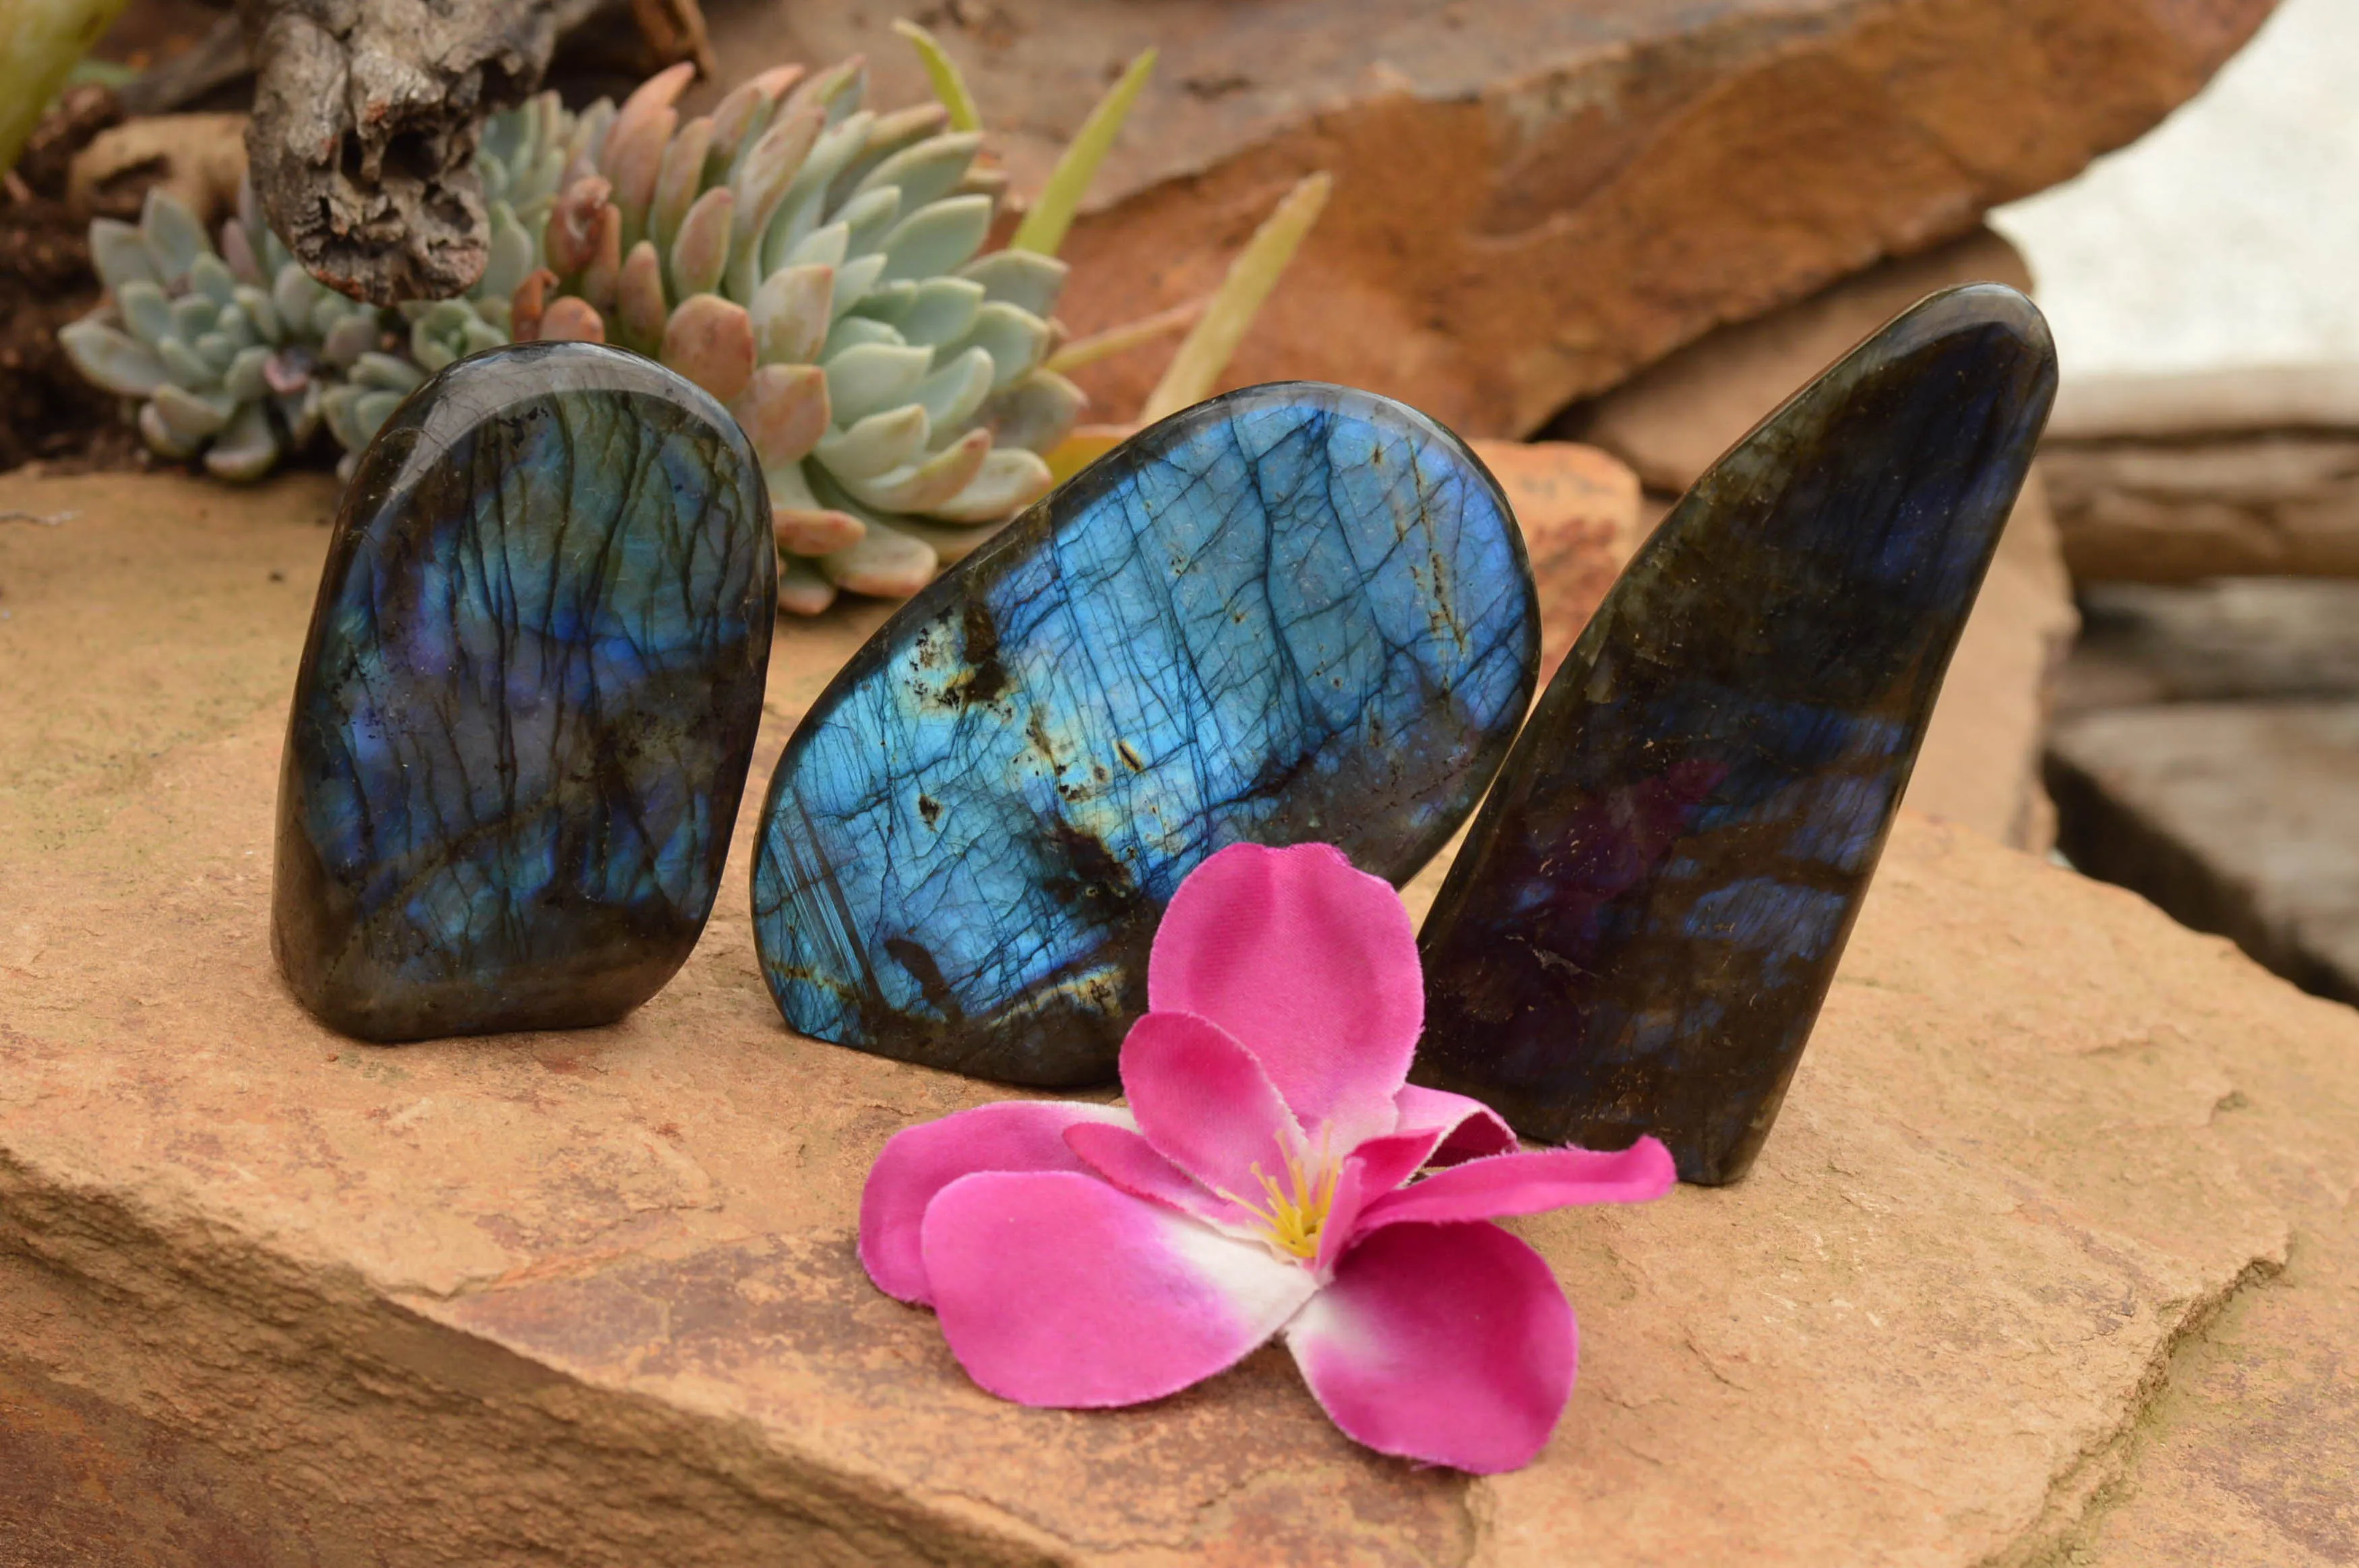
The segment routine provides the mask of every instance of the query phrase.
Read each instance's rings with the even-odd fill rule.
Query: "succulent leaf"
[[[880,524],[871,522],[857,543],[818,557],[819,570],[838,587],[856,592],[887,598],[904,598],[916,592],[931,580],[940,566],[938,555],[929,546]]]
[[[816,616],[830,608],[840,591],[808,561],[799,557],[805,553],[797,549],[782,536],[780,543],[786,557],[781,561],[777,583],[779,608],[798,616]]]
[[[706,191],[695,201],[681,223],[669,257],[672,286],[682,297],[710,293],[718,286],[728,259],[730,233],[737,199],[731,189],[723,185]]]
[[[995,365],[989,353],[979,347],[962,351],[949,364],[927,376],[917,387],[914,398],[927,409],[934,429],[941,431],[958,431],[981,408],[993,389]]]
[[[170,303],[159,287],[148,279],[136,279],[126,283],[115,290],[115,304],[131,333],[150,349],[176,332],[177,323]]]
[[[951,271],[972,259],[987,236],[993,214],[993,203],[983,196],[950,197],[912,211],[894,227],[882,243],[888,262],[882,276],[888,280],[920,280]]]
[[[190,267],[200,256],[212,254],[201,226],[187,207],[160,185],[150,186],[143,208],[138,231],[152,260],[156,276],[163,284],[176,284],[189,278]]]
[[[666,322],[658,358],[723,403],[734,401],[746,387],[754,372],[756,349],[750,316],[744,307],[710,293],[698,293],[680,302]]]
[[[829,431],[831,415],[824,372],[817,365],[766,363],[758,365],[733,410],[766,469],[796,462],[808,456]]]
[[[169,381],[167,371],[151,346],[96,319],[85,318],[60,329],[60,341],[79,373],[95,385],[125,396],[150,397]]]
[[[855,420],[849,427],[832,430],[817,443],[816,453],[832,474],[846,482],[880,477],[897,470],[912,466],[926,454],[931,425],[921,405],[903,404]]]
[[[994,363],[994,388],[1006,387],[1037,367],[1047,353],[1049,338],[1049,324],[1011,305],[997,301],[983,304],[973,327],[953,349],[957,351],[978,347],[989,354]]]
[[[272,352],[268,347],[257,344],[241,351],[224,373],[223,378],[224,389],[243,404],[250,404],[258,409],[270,390],[265,371]]]
[[[828,362],[826,370],[831,403],[838,423],[853,422],[879,410],[909,401],[931,364],[932,351],[919,348],[882,344],[864,344],[844,350]]]
[[[716,135],[713,117],[706,116],[689,122],[666,147],[660,160],[649,216],[650,237],[658,250],[668,250],[704,182],[707,152]]]
[[[1071,433],[1086,404],[1086,397],[1075,384],[1060,375],[1041,370],[991,395],[977,416],[977,423],[991,430],[996,445],[1019,448],[1045,456]]]
[[[995,445],[991,432],[978,427],[916,463],[904,465],[872,479],[863,479],[836,470],[848,492],[859,501],[889,513],[932,514],[962,494],[978,477]]]
[[[1052,256],[1010,249],[981,256],[958,269],[958,276],[984,285],[986,299],[1007,303],[1044,319],[1050,315],[1069,273],[1069,265]]]
[[[603,321],[596,308],[582,298],[568,296],[550,304],[540,320],[539,336],[544,341],[566,340],[602,342],[606,341]]]
[[[88,238],[94,268],[107,288],[116,291],[135,280],[155,284],[162,282],[160,274],[138,228],[114,219],[93,219]]]
[[[817,359],[832,317],[833,267],[823,264],[784,267],[766,277],[755,295],[750,308],[757,337],[757,351],[764,362],[806,362]]]
[[[192,450],[225,427],[236,409],[235,401],[223,394],[194,391],[169,383],[158,388],[149,404],[178,446]]]
[[[280,452],[279,436],[272,427],[266,406],[260,402],[245,402],[204,453],[205,465],[217,478],[242,482],[259,479],[276,464]]]
[[[669,312],[662,276],[663,269],[652,240],[641,240],[626,259],[617,286],[614,310],[618,342],[643,350],[652,349],[661,342]]]
[[[1003,519],[1044,496],[1054,486],[1054,477],[1039,455],[1021,449],[993,448],[971,482],[956,497],[929,508],[930,514],[951,522],[984,523]]]

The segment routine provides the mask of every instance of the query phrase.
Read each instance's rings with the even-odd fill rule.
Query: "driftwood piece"
[[[557,5],[540,0],[241,0],[248,49],[260,67],[247,144],[255,189],[270,222],[314,276],[353,297],[378,304],[456,295],[476,282],[488,260],[488,235],[483,194],[472,161],[484,115],[518,102],[537,86],[558,32]]]

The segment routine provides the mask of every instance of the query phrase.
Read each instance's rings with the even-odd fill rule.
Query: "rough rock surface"
[[[2140,892],[2190,927],[2228,935],[2261,962],[2308,989],[2359,1003],[2359,702],[2174,703],[2089,712],[2061,722],[2049,742],[2048,774],[2064,826],[2060,846],[2078,868]]]
[[[2085,624],[2060,676],[2055,701],[2060,714],[2158,702],[2359,698],[2359,581],[2310,579],[2232,578],[2183,586],[2122,583],[2091,584],[2080,595]]]
[[[2211,438],[2082,440],[2053,442],[2042,455],[2068,563],[2076,580],[2184,582],[2231,575],[2303,575],[2359,577],[2359,427],[2216,435]]]
[[[1641,488],[1636,473],[1610,454],[1575,442],[1474,442],[1475,451],[1507,493],[1525,540],[1538,601],[1541,641],[1539,680],[1544,687],[1643,537]]]
[[[994,1401],[964,1382],[929,1316],[884,1299],[861,1278],[850,1242],[860,1177],[889,1132],[986,1094],[969,1082],[794,1038],[777,1023],[742,920],[718,920],[674,985],[613,1028],[377,1049],[323,1033],[275,982],[265,941],[272,778],[329,493],[300,476],[236,498],[175,478],[0,483],[0,510],[79,514],[53,527],[0,524],[0,1557],[19,1564],[1015,1563],[2019,1563],[2079,1552],[2095,1563],[2328,1563],[2359,1553],[2359,1022],[2124,894],[1918,817],[1899,828],[1774,1138],[1743,1184],[1518,1223],[1556,1266],[1583,1318],[1584,1373],[1561,1432],[1531,1469],[1481,1483],[1371,1458],[1333,1434],[1280,1355],[1131,1412],[1044,1414]],[[760,767],[875,612],[864,610],[781,639]]]
[[[1979,280],[2032,287],[2022,260],[2003,238],[1982,230],[1922,255],[1875,266],[1801,302],[1709,334],[1562,420],[1562,430],[1622,458],[1636,471],[1659,512],[1782,400],[1899,311],[1934,290]],[[2055,674],[2078,625],[2043,486],[2044,459],[2026,486],[1965,631],[1906,800],[1914,809],[1962,823],[2019,848],[2044,849],[2053,840],[2053,814],[2038,778],[2039,748]]]
[[[1670,6],[1655,0],[1299,0],[1240,6],[1225,0],[996,0],[924,11],[968,74],[987,122],[1002,128],[1017,189],[1032,190],[1119,64],[1150,44],[1162,50],[1158,69],[1065,251],[1077,268],[1060,311],[1076,330],[1090,331],[1199,297],[1290,182],[1317,168],[1334,174],[1332,200],[1233,366],[1231,385],[1296,375],[1334,380],[1400,396],[1467,435],[1526,435],[1572,398],[1600,390],[1720,323],[1751,318],[1890,254],[1907,254],[1971,229],[1987,207],[2054,183],[2146,129],[2191,93],[2266,16],[2270,0],[1718,0]],[[712,19],[724,84],[783,59],[870,55],[886,103],[925,92],[915,59],[886,29],[902,0],[860,0],[836,6],[745,6]],[[1130,417],[1169,352],[1159,346],[1105,362],[1084,378],[1104,420]]]
[[[2046,461],[2067,561],[2082,582],[2190,582],[2212,577],[2287,574],[2359,577],[2359,364],[2331,363],[2152,376],[2097,376],[2067,382],[2049,427]]]

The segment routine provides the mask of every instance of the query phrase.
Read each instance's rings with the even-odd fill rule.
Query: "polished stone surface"
[[[1495,782],[1421,933],[1429,1010],[1416,1077],[1486,1098],[1529,1137],[1614,1149],[1650,1132],[1670,1145],[1685,1180],[1718,1184],[1741,1177],[1767,1134],[1858,911],[1947,665],[2025,472],[2055,390],[2053,348],[2037,309],[2012,288],[1982,284],[1933,296],[1897,319],[1776,412],[1700,480],[1635,559],[1553,679]]]
[[[1370,871],[1403,881],[1443,844],[1480,796],[1523,715],[1535,682],[1538,619],[1523,546],[1495,481],[1454,436],[1393,401],[1332,386],[1281,384],[1227,395],[1158,423],[1084,471],[896,615],[823,693],[785,750],[765,810],[753,889],[756,939],[766,978],[788,1022],[806,1034],[904,1059],[1031,1086],[1077,1086],[1111,1079],[1122,1033],[1145,1004],[1145,957],[1162,908],[1187,872],[1227,843],[1333,841]]]
[[[776,562],[766,489],[753,451],[732,417],[705,394],[654,362],[594,344],[547,343],[496,350],[449,367],[402,406],[364,454],[341,507],[298,677],[279,790],[273,940],[283,972],[303,1003],[338,1030],[375,1041],[607,1023],[647,999],[687,958],[712,908],[759,723],[774,611]]]

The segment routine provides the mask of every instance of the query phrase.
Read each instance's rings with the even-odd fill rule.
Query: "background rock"
[[[2049,742],[2047,774],[2065,827],[2059,845],[2077,867],[2143,893],[2187,925],[2228,935],[2267,966],[2311,991],[2359,1003],[2359,701],[2234,704],[2184,703],[2096,711],[2061,721]]]
[[[2163,442],[2128,439],[2051,443],[2043,453],[2068,561],[2076,580],[2188,582],[2216,576],[2287,574],[2359,577],[2359,426],[2338,430],[2277,432]]]
[[[2112,583],[2093,585],[2082,591],[2083,629],[2058,685],[2059,713],[2167,701],[2359,697],[2359,583],[2329,579],[2224,579],[2185,587]]]
[[[1720,0],[1681,7],[1629,0],[1568,6],[1550,0],[1298,0],[1243,6],[1214,0],[965,0],[922,13],[957,57],[1005,144],[1018,189],[1037,189],[1057,151],[1124,60],[1153,44],[1161,62],[1065,252],[1077,268],[1060,314],[1086,333],[1206,293],[1246,235],[1297,178],[1323,168],[1337,179],[1332,202],[1231,370],[1231,385],[1290,376],[1334,380],[1400,396],[1468,435],[1526,435],[1573,398],[1601,390],[1720,323],[1756,316],[1887,255],[1910,253],[1972,229],[1985,208],[2056,182],[2147,128],[2192,92],[2267,15],[2269,0]],[[778,60],[869,53],[886,102],[924,92],[917,63],[886,28],[898,0],[712,8],[722,86]],[[1167,348],[1105,362],[1083,377],[1103,418],[1127,418],[1160,370]]]
[[[210,231],[234,211],[239,185],[246,170],[245,115],[239,114],[189,114],[134,119],[99,133],[69,164],[66,196],[77,217],[136,215],[146,189],[158,185],[176,198]]]
[[[77,515],[53,528],[0,523],[0,688],[43,694],[0,713],[0,1553],[15,1561],[612,1564],[790,1562],[1982,1563],[2068,1555],[2273,1564],[2330,1560],[2352,1538],[2359,1302],[2348,1206],[2359,1185],[2359,1018],[2298,993],[2129,897],[1911,815],[1902,819],[1777,1130],[1753,1177],[1736,1187],[1523,1221],[1583,1314],[1583,1378],[1558,1438],[1530,1470],[1481,1483],[1375,1459],[1336,1436],[1277,1352],[1156,1406],[1109,1413],[1031,1412],[983,1396],[956,1369],[931,1319],[868,1288],[851,1250],[859,1180],[897,1127],[990,1098],[987,1087],[792,1037],[769,1007],[742,922],[717,921],[679,979],[628,1021],[603,1030],[372,1049],[323,1033],[277,983],[265,944],[272,793],[288,687],[323,545],[329,487],[299,475],[238,499],[179,478],[9,481],[0,508]],[[863,607],[781,637],[760,771],[798,712],[882,611]]]
[[[1642,500],[1638,476],[1622,461],[1593,447],[1560,442],[1486,441],[1474,442],[1476,453],[1502,483],[1524,536],[1539,603],[1541,641],[1540,682],[1545,686],[1642,539]]]

